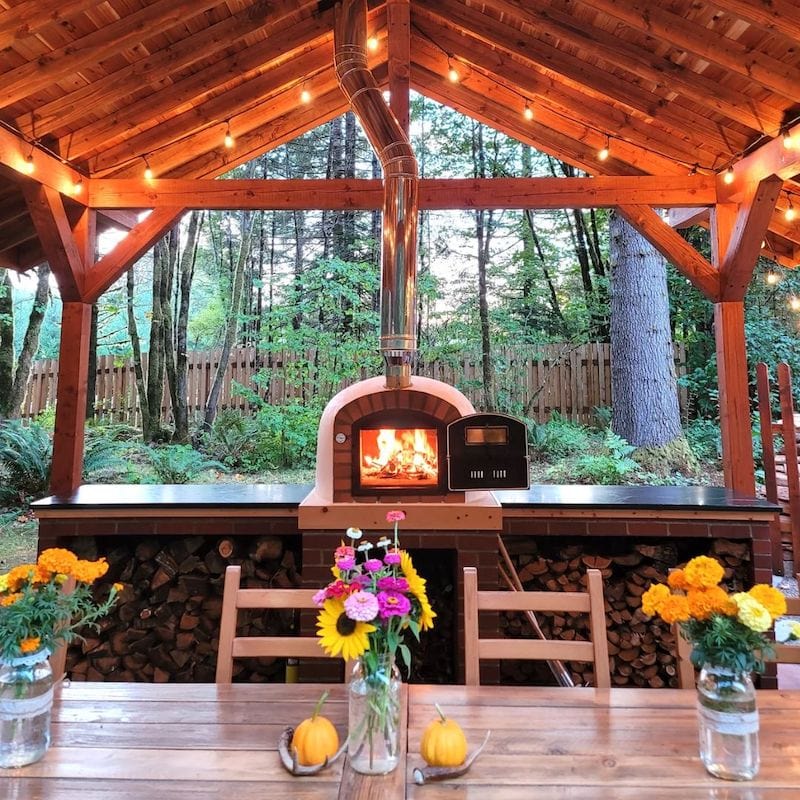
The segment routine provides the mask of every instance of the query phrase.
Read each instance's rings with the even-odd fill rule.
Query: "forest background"
[[[381,372],[378,338],[380,212],[267,211],[193,212],[98,301],[93,313],[85,478],[92,482],[310,481],[318,421],[325,404],[343,383]],[[555,414],[545,424],[528,420],[533,481],[567,483],[721,483],[713,306],[612,211],[588,208],[569,210],[420,212],[418,265],[418,337],[421,362],[457,365],[468,355],[480,366],[470,388],[479,408],[529,417],[529,410],[515,400],[513,358],[535,357],[544,344],[558,343],[563,356],[585,342],[611,342],[614,407],[597,407],[589,426]],[[46,264],[32,277],[0,273],[0,506],[6,534],[28,536],[36,529],[25,510],[31,499],[47,493],[54,412],[48,408],[35,422],[18,420],[33,359],[58,357],[61,305]],[[412,138],[422,177],[578,176],[576,169],[417,95],[412,100]],[[230,172],[229,178],[380,178],[380,166],[351,112]],[[799,371],[800,277],[761,257],[746,299],[746,333],[752,385],[756,363],[785,361]],[[134,359],[142,427],[111,421],[94,407],[94,367],[100,355]],[[235,387],[251,407],[248,416],[220,408],[222,375],[232,347],[256,347],[260,366],[250,386]],[[220,365],[201,410],[193,413],[186,403],[187,351],[221,349]],[[298,357],[282,368],[281,379],[303,389],[294,400],[275,405],[268,393],[277,354],[290,351]],[[685,346],[688,407],[678,413],[672,343]],[[698,227],[681,232],[708,257],[708,231]],[[165,391],[172,400],[168,415],[161,408]]]

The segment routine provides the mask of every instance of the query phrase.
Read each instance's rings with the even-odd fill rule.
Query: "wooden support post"
[[[408,134],[410,121],[410,11],[409,0],[387,0],[388,47],[388,58],[390,106],[402,129]]]
[[[800,469],[797,462],[800,457],[798,453],[797,430],[794,419],[794,407],[791,370],[788,364],[782,362],[777,366],[781,419],[781,426],[784,443],[784,452],[787,482],[792,548],[793,574],[800,570]]]
[[[91,305],[79,302],[63,303],[55,427],[50,489],[53,494],[67,496],[76,490],[81,483],[83,461],[84,429],[86,406],[86,383],[91,313]]]
[[[744,325],[744,305],[742,300],[715,303],[715,335],[717,358],[718,382],[724,477],[726,487],[751,496],[755,494],[755,475],[752,446],[747,359]],[[717,204],[712,210],[711,221],[712,264],[719,270],[726,261],[736,224],[738,209],[734,204]]]

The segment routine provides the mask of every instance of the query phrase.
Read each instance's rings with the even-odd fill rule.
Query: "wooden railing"
[[[541,346],[526,353],[498,350],[493,357],[501,405],[541,422],[547,421],[554,411],[571,420],[584,423],[592,421],[594,407],[610,407],[612,403],[610,345],[603,343],[591,343],[574,347],[556,343]],[[245,387],[273,405],[327,399],[344,386],[377,373],[365,368],[351,378],[336,384],[321,385],[310,378],[300,381],[293,379],[302,363],[309,362],[313,374],[314,354],[286,352],[268,354],[251,347],[235,349],[231,354],[219,406],[250,414],[255,406],[246,396],[236,391],[235,383]],[[98,358],[95,407],[97,418],[137,425],[140,421],[133,361],[115,356],[102,356]],[[466,356],[457,362],[440,360],[420,364],[416,372],[458,387],[479,409],[484,406],[480,358]],[[34,418],[55,403],[58,360],[49,359],[35,362],[22,411],[23,418]],[[188,355],[188,406],[191,414],[202,410],[218,363],[220,351],[190,351]],[[675,348],[676,371],[679,376],[685,374],[685,348],[678,344]],[[681,411],[686,412],[688,398],[686,388],[679,388]],[[169,399],[165,391],[164,412],[169,411]],[[254,375],[269,376],[255,383]]]

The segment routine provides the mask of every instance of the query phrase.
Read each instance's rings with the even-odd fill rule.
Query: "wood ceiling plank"
[[[671,156],[690,165],[697,163],[708,165],[714,162],[721,150],[727,150],[732,142],[720,139],[718,129],[710,125],[701,131],[666,108],[660,109],[655,117],[628,110],[630,106],[617,103],[609,98],[600,100],[593,94],[578,90],[570,83],[543,75],[514,57],[500,45],[490,47],[471,39],[467,33],[459,33],[444,27],[434,20],[417,15],[414,23],[423,36],[428,36],[451,53],[469,52],[470,63],[481,70],[491,73],[498,81],[519,89],[521,93],[519,104],[524,109],[524,97],[545,104],[567,116],[584,121],[608,132],[618,138],[628,139]],[[747,141],[742,137],[740,146],[745,147]]]
[[[410,100],[409,96],[410,78],[410,0],[387,0],[387,33],[390,106],[402,129],[408,134],[410,122]]]
[[[708,0],[712,5],[721,10],[729,12],[768,32],[778,33],[796,42],[800,29],[800,8],[795,4],[786,0]]]
[[[52,3],[42,2],[42,0],[26,0],[9,9],[0,11],[0,49],[12,46],[16,40],[22,39],[35,34],[47,26],[53,24],[60,25],[71,17],[99,4],[105,0],[61,0],[56,8]]]
[[[9,268],[20,272],[24,272],[37,266],[47,260],[37,237],[20,245],[4,249],[0,253],[0,266]]]
[[[720,295],[720,277],[718,271],[660,217],[658,213],[648,206],[638,205],[619,205],[619,211],[632,226],[643,236],[671,263],[701,291],[711,302],[718,302]]]
[[[626,79],[599,69],[593,64],[538,39],[521,34],[517,28],[462,5],[454,0],[439,0],[435,12],[447,25],[468,29],[471,35],[493,46],[499,46],[520,57],[560,74],[621,102],[626,102],[626,97],[637,98],[636,102],[642,106],[641,94],[650,99],[644,103],[644,109],[650,108],[650,113],[656,117],[659,108],[674,103],[674,91],[654,95],[649,87],[642,87],[639,80]],[[755,107],[750,103],[743,103],[741,95],[715,83],[715,91],[705,98],[704,106],[710,111],[722,114],[729,120],[736,120],[754,130],[763,130],[779,126],[782,118],[780,110],[762,105]]]
[[[738,207],[736,220],[731,233],[725,257],[720,268],[721,288],[721,299],[727,301],[743,300],[752,279],[753,273],[767,229],[775,211],[775,207],[784,182],[778,177],[773,175],[759,182],[749,194],[749,198]]]
[[[230,59],[224,59],[176,82],[153,94],[144,97],[95,122],[75,131],[63,140],[62,147],[69,147],[70,158],[81,158],[98,154],[122,140],[162,123],[167,119],[201,104],[202,100],[210,94],[226,96],[231,90],[268,69],[269,65],[274,69],[286,62],[287,54],[296,56],[303,49],[310,50],[313,45],[322,46],[333,40],[330,25],[331,14],[327,13],[320,17],[309,18],[298,24],[291,23],[277,30],[266,40],[243,50]],[[237,108],[231,105],[221,119],[237,115]],[[297,70],[295,76],[297,83],[302,82],[303,74]]]
[[[80,301],[82,297],[85,273],[85,266],[77,246],[59,193],[49,187],[27,181],[22,186],[23,194],[40,242],[58,284],[61,297],[66,302]]]
[[[765,88],[795,103],[800,83],[800,71],[795,65],[785,63],[719,34],[712,29],[699,27],[691,21],[646,0],[583,0],[589,5],[604,13],[608,14],[643,33],[663,39],[675,46],[758,83]]]
[[[158,0],[150,4],[65,46],[44,55],[35,61],[28,62],[7,73],[0,88],[0,107],[5,107],[50,86],[71,74],[103,60],[146,38],[148,33],[181,24],[185,17],[201,13],[217,5],[220,0]]]
[[[714,176],[690,176],[611,176],[568,178],[421,179],[419,183],[419,206],[426,209],[469,208],[538,208],[612,207],[622,203],[645,204],[664,208],[693,201],[699,206],[711,205],[717,200]],[[148,181],[141,179],[94,179],[90,184],[89,201],[91,207],[105,209],[175,207],[190,209],[351,209],[370,210],[380,208],[383,200],[382,182],[377,180],[335,179],[226,180],[168,179]]]

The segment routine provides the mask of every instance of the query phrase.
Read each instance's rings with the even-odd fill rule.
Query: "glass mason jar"
[[[751,780],[757,773],[760,765],[758,736],[759,722],[754,685],[748,672],[736,672],[721,667],[705,664],[700,673],[697,684],[698,699],[700,755],[706,768],[712,775],[729,780]]]
[[[376,775],[389,773],[396,768],[399,762],[400,746],[399,734],[400,726],[400,702],[401,676],[392,658],[386,658],[375,672],[368,672],[361,658],[356,662],[349,684],[349,700],[348,755],[350,767],[360,773]]]
[[[50,745],[50,726],[53,697],[53,674],[48,659],[50,652],[43,649],[35,653],[11,659],[0,659],[0,768],[18,767],[35,762],[43,757]]]

